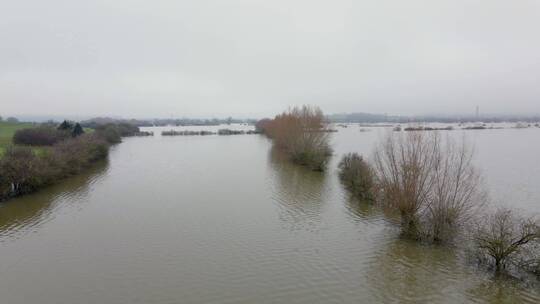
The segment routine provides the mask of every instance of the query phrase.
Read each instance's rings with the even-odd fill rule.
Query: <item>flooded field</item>
[[[0,204],[0,303],[25,303],[59,304],[84,303],[416,303],[540,303],[540,288],[516,281],[498,280],[468,262],[457,249],[412,244],[399,238],[398,232],[375,207],[352,201],[337,179],[337,162],[344,153],[357,151],[369,157],[379,137],[392,128],[362,127],[350,125],[331,135],[335,153],[326,173],[316,173],[291,164],[272,148],[269,140],[260,135],[172,137],[163,137],[158,134],[172,127],[142,129],[154,132],[154,137],[128,138],[111,150],[110,158],[86,173],[35,193]],[[495,204],[512,207],[528,214],[540,214],[540,128],[448,131],[451,136],[461,137],[464,132],[476,150],[476,164],[481,168]],[[224,126],[172,128],[178,130],[218,130]],[[248,131],[249,126],[234,126]]]

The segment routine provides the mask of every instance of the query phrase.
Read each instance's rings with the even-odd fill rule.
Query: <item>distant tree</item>
[[[4,121],[3,120],[2,116],[0,116],[0,122]]]
[[[79,123],[76,123],[73,129],[72,134],[73,137],[77,137],[85,133],[82,127]]]
[[[66,120],[65,120],[58,126],[58,130],[62,130],[67,131],[72,130],[74,126],[73,125],[72,123]]]
[[[17,118],[13,117],[8,117],[6,121],[9,123],[18,123],[19,121]]]

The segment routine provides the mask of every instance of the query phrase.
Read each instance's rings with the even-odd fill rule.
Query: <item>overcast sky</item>
[[[220,116],[257,117],[273,115],[291,105],[304,104],[319,105],[326,113],[361,112],[398,114],[473,113],[477,104],[484,113],[540,113],[540,1],[536,0],[373,0],[369,1],[353,0],[152,0],[14,0],[2,2],[0,13],[0,115],[16,114],[35,115],[114,115],[128,117],[199,117]]]

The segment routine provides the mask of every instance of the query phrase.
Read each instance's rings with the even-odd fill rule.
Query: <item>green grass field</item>
[[[35,124],[31,123],[16,123],[0,122],[0,158],[2,157],[7,146],[12,145],[12,139],[15,132],[20,129],[30,128],[36,126]],[[38,154],[46,152],[46,147],[32,147],[33,151]],[[85,133],[90,133],[94,132],[94,129],[84,128]]]
[[[20,129],[29,128],[33,126],[33,124],[31,123],[16,123],[0,122],[0,157],[2,156],[6,147],[12,144],[12,138],[15,132],[16,131]]]

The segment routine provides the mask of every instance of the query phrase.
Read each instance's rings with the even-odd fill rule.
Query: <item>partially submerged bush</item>
[[[32,192],[47,184],[51,184],[65,177],[79,173],[93,162],[107,157],[108,153],[108,145],[105,140],[94,134],[84,134],[78,137],[68,139],[58,143],[50,148],[44,150],[43,155],[37,155],[28,147],[8,147],[2,159],[0,159],[0,200]]]
[[[239,130],[224,129],[220,129],[219,131],[218,129],[218,135],[241,135],[245,134],[245,131]]]
[[[339,170],[339,176],[341,181],[350,192],[357,198],[362,201],[369,201],[373,199],[374,183],[374,176],[372,170],[362,157],[356,153],[351,153],[344,155],[338,166]]]
[[[31,148],[25,147],[8,147],[5,152],[4,156],[0,161],[1,182],[0,189],[0,200],[13,196],[29,193],[36,190],[43,185],[49,182],[49,167],[47,162],[34,154]]]
[[[209,131],[197,131],[185,130],[179,131],[172,130],[168,131],[162,131],[161,134],[163,136],[201,136],[212,135],[216,134],[216,133]]]
[[[325,132],[326,128],[326,124],[324,116],[321,110],[316,107],[304,106],[301,108],[296,107],[275,117],[271,122],[265,122],[263,131],[273,140],[275,145],[286,152],[294,162],[307,166],[314,170],[323,171],[325,168],[329,157],[332,153],[329,143],[329,133]]]
[[[71,140],[62,142],[54,146],[48,158],[55,166],[63,177],[79,173],[86,168],[92,163],[96,161],[107,157],[108,153],[108,146],[105,140],[95,135],[84,135]]]
[[[266,118],[259,120],[255,125],[255,131],[261,133],[266,133],[268,129],[272,122],[272,120],[267,118]]]
[[[119,143],[122,141],[121,136],[120,130],[116,126],[112,124],[107,124],[109,125],[104,125],[97,128],[95,132],[99,136],[108,142],[108,143],[113,144]]]
[[[129,123],[109,123],[105,124],[97,125],[95,128],[97,134],[106,139],[106,141],[112,144],[120,143],[122,137],[126,137],[135,136],[139,135],[141,133],[139,127],[136,126]]]
[[[448,137],[443,142],[437,132],[407,132],[405,133],[389,133],[387,138],[380,144],[375,153],[375,169],[380,201],[384,207],[399,214],[401,218],[401,227],[404,235],[416,239],[422,238],[436,242],[447,241],[457,229],[469,219],[471,214],[484,203],[485,195],[481,183],[481,178],[472,163],[473,152],[464,141],[458,144]]]
[[[68,131],[58,130],[59,129],[43,126],[39,127],[21,129],[16,131],[13,137],[13,143],[17,145],[42,146],[51,146],[67,138],[69,138],[70,134]]]
[[[480,255],[481,261],[485,261],[493,265],[497,272],[505,269],[510,264],[526,266],[533,269],[537,269],[538,263],[538,257],[526,258],[524,254],[532,247],[537,246],[540,239],[540,226],[531,218],[526,218],[518,217],[509,210],[505,209],[500,209],[493,214],[482,218],[478,224],[474,236],[474,241]]]

